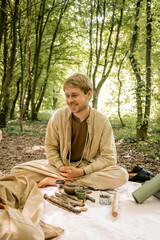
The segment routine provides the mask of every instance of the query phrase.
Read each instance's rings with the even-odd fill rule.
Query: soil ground
[[[0,144],[0,175],[8,174],[13,166],[17,165],[17,164],[33,160],[46,159],[44,148],[44,137],[38,136],[5,136],[2,140]],[[146,169],[150,170],[154,175],[160,173],[160,158],[159,143],[150,143],[149,147],[154,153],[154,157],[150,156],[145,152],[137,150],[134,143],[130,143],[126,144],[118,142],[115,144],[117,145],[118,165],[125,167],[127,169],[133,169],[136,165],[140,165]]]

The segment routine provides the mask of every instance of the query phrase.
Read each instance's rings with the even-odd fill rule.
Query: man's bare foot
[[[41,181],[38,183],[38,187],[41,188],[48,186],[56,186],[58,185],[54,182],[58,179],[50,177],[47,177],[45,178]]]

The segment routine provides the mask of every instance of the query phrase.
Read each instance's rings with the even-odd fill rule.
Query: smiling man
[[[55,111],[48,124],[46,135],[45,145],[46,155],[49,163],[52,167],[52,170],[56,177],[47,177],[40,181],[38,185],[40,187],[44,187],[48,185],[56,185],[55,182],[57,178],[63,178],[66,180],[74,179],[78,184],[95,189],[114,189],[126,183],[128,179],[128,174],[126,170],[117,165],[116,152],[115,143],[112,128],[108,119],[101,113],[89,105],[89,102],[92,96],[92,82],[87,76],[77,73],[68,78],[65,82],[63,89],[65,93],[67,107],[61,108]]]

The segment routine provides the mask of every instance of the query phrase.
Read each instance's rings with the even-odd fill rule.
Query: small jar
[[[86,196],[86,191],[84,189],[80,188],[75,190],[75,194],[78,199],[84,199]]]

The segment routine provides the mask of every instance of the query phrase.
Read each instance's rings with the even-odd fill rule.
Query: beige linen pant
[[[119,187],[125,184],[128,180],[128,174],[126,170],[119,166],[115,165],[113,166],[109,166],[96,172],[91,173],[76,179],[77,184],[82,185],[86,187],[90,187],[96,190],[114,189]],[[17,165],[13,168],[12,169],[11,173],[14,175],[19,176],[21,175],[29,177],[33,180],[37,182],[38,182],[45,178],[45,177],[49,177],[62,178],[57,169],[53,166],[49,164],[48,165],[48,160],[42,160],[44,159],[40,160],[36,160]],[[83,166],[84,168],[85,164],[84,161],[79,167]],[[72,163],[72,166],[74,166],[74,163]]]

